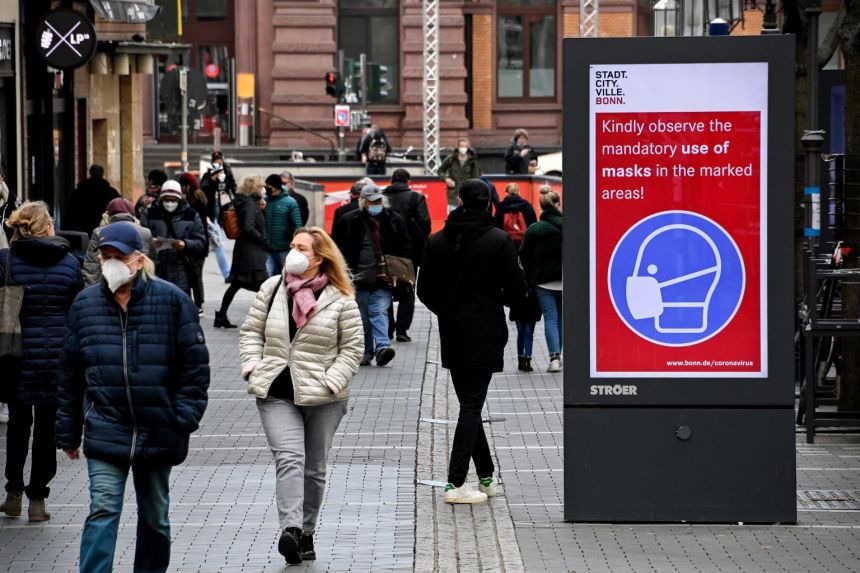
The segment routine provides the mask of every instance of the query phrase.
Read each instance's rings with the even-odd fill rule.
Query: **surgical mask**
[[[171,202],[165,201],[162,204],[163,208],[169,213],[171,213],[175,212],[178,207],[178,202],[170,201]]]
[[[282,191],[285,193],[289,193],[289,185],[285,184],[284,183],[281,187]]]
[[[106,280],[108,287],[112,292],[116,292],[121,287],[131,281],[136,275],[131,272],[126,263],[117,259],[108,259],[102,263],[101,269],[103,278]]]
[[[369,205],[368,207],[368,211],[371,216],[376,216],[380,215],[383,211],[383,205]]]
[[[460,147],[459,146],[458,151],[460,154],[465,156],[467,154],[468,150],[468,148],[466,147]]]
[[[300,275],[310,268],[310,259],[299,251],[293,249],[289,251],[285,261],[284,267],[287,273],[294,275]]]

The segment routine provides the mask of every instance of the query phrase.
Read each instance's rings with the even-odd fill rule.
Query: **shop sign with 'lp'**
[[[590,186],[591,376],[596,377],[676,377],[767,378],[767,253],[765,248],[767,204],[767,63],[701,63],[681,64],[591,65],[590,70]]]
[[[47,14],[37,25],[35,37],[37,52],[48,65],[57,69],[72,69],[77,68],[87,63],[95,53],[97,42],[95,29],[85,14],[69,9],[58,9]]]

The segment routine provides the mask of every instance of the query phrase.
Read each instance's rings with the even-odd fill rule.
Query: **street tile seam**
[[[415,485],[415,571],[421,573],[467,570],[513,573],[524,572],[525,568],[508,503],[503,491],[487,503],[476,506],[449,506],[444,503],[439,490],[425,485]],[[419,418],[457,419],[456,395],[448,381],[448,372],[440,367],[439,354],[438,329],[432,319],[419,408]],[[453,424],[430,424],[419,420],[416,454],[416,484],[419,479],[446,480],[448,455],[455,428]],[[487,439],[498,467],[498,458],[495,454],[492,432],[487,431]]]

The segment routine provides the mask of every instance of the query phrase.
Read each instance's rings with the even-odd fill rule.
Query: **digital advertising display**
[[[766,378],[768,374],[767,329],[767,173],[768,63],[741,62],[736,63],[589,65],[590,178],[589,185],[590,374],[594,378]]]

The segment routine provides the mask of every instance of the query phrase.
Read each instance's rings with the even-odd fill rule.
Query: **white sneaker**
[[[561,371],[561,363],[559,357],[551,360],[547,369],[547,373],[548,372],[552,373]]]
[[[444,503],[459,504],[468,504],[481,503],[487,500],[487,494],[473,490],[468,483],[464,483],[464,485],[458,488],[453,486],[453,484],[449,483],[445,486]]]
[[[479,479],[478,487],[479,491],[483,493],[488,497],[494,497],[497,493],[496,482],[492,477],[488,477]]]

